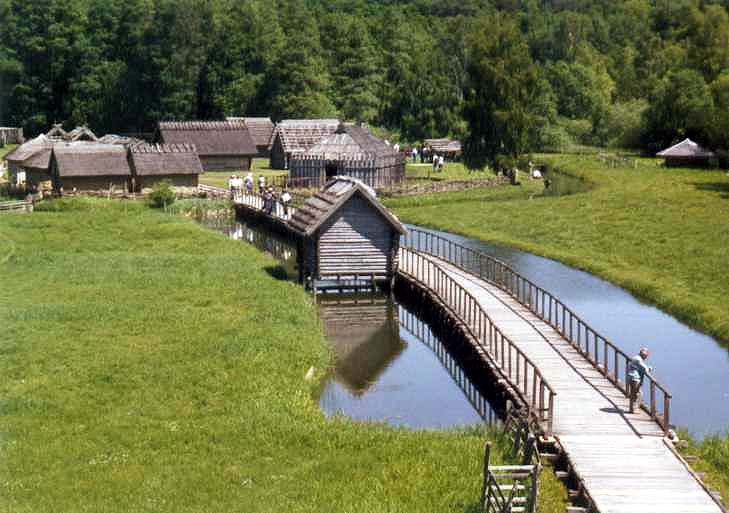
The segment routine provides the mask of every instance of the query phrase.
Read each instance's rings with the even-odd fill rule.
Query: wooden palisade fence
[[[411,228],[403,246],[444,260],[498,287],[512,296],[520,303],[557,331],[597,370],[619,389],[624,395],[628,396],[628,365],[631,357],[591,327],[557,298],[515,271],[506,264],[484,253],[461,245],[430,232]],[[667,434],[670,429],[670,403],[672,396],[666,387],[647,375],[648,399],[645,409]]]

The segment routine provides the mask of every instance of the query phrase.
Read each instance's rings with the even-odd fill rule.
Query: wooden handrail
[[[514,270],[504,262],[482,252],[467,247],[430,232],[411,227],[404,241],[404,247],[445,260],[466,272],[489,282],[510,295],[558,332],[587,360],[604,376],[628,397],[628,366],[631,359],[626,353],[592,328],[569,308],[553,295]],[[670,429],[670,401],[673,397],[666,387],[650,376],[646,376],[649,389],[661,391],[663,398],[663,406],[659,409],[661,402],[655,393],[651,393],[649,403],[645,409],[667,434]]]
[[[538,368],[524,352],[518,347],[500,330],[474,297],[436,264],[418,252],[402,247],[402,260],[400,264],[400,271],[420,284],[443,302],[463,323],[465,328],[498,367],[527,406],[529,415],[536,424],[547,436],[551,436],[554,416],[554,400],[557,394],[544,378]]]

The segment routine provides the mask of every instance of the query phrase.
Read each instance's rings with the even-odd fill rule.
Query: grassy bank
[[[617,165],[602,162],[595,156],[542,156],[550,163],[568,173],[593,182],[596,188],[586,193],[559,197],[541,197],[541,183],[526,179],[523,186],[389,200],[388,204],[406,221],[509,245],[554,258],[604,277],[700,329],[725,341],[729,341],[729,273],[725,272],[729,250],[729,176],[722,171],[662,168],[656,160],[648,159]]]
[[[689,462],[692,467],[695,471],[705,473],[704,481],[710,489],[719,491],[725,502],[729,497],[729,434],[705,437],[700,443],[688,438],[688,447],[681,450],[682,454],[699,458]],[[686,438],[686,433],[682,433],[682,438]]]
[[[243,176],[249,171],[208,171],[199,176],[200,183],[207,185],[224,188],[228,188],[228,180],[232,174]],[[260,174],[267,178],[277,176],[287,176],[287,171],[276,170],[269,167],[269,159],[259,158],[254,158],[250,172],[253,173],[257,185],[257,179]]]
[[[317,384],[303,379],[311,366],[321,375],[332,361],[311,300],[297,285],[275,279],[277,262],[248,246],[203,229],[190,220],[153,211],[140,204],[77,199],[43,203],[34,214],[4,214],[0,223],[0,254],[3,265],[3,285],[0,289],[0,352],[0,452],[0,511],[24,512],[175,511],[393,511],[474,511],[480,489],[483,431],[411,432],[339,418],[327,421],[310,395]],[[563,492],[550,473],[545,475],[542,511],[564,511]]]

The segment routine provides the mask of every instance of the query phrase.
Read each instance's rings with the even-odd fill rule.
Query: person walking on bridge
[[[635,413],[635,403],[640,408],[642,402],[641,389],[644,379],[646,375],[652,378],[652,368],[645,363],[649,355],[649,350],[644,347],[640,349],[639,354],[632,358],[628,363],[629,398],[630,400],[630,414]]]

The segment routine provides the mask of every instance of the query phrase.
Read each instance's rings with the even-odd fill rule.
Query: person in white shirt
[[[249,172],[246,176],[244,182],[245,187],[247,192],[250,193],[253,191],[254,180],[253,179],[252,173]]]
[[[444,167],[444,164],[445,160],[443,155],[440,155],[438,159],[438,167],[439,171],[443,171]]]
[[[418,152],[417,148],[413,147],[411,152],[412,160],[413,164],[417,163]]]

